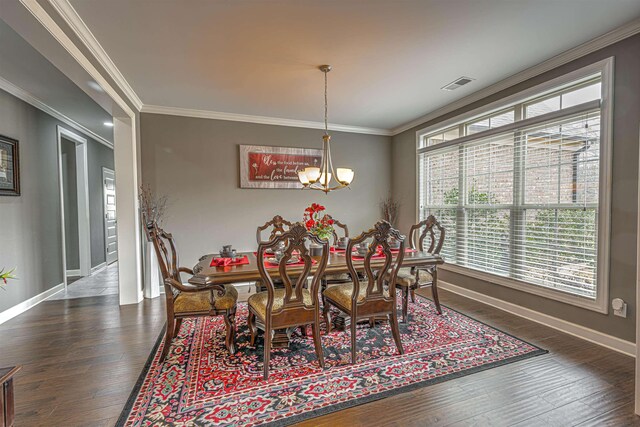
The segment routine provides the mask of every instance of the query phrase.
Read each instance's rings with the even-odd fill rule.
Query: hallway
[[[57,293],[47,300],[62,300],[100,296],[114,295],[118,295],[118,263],[115,262],[102,270],[90,276],[80,278],[67,286],[67,290]]]

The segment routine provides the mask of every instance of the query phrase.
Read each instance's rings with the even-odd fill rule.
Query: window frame
[[[439,268],[449,271],[495,284],[605,314],[609,311],[610,232],[611,228],[612,137],[614,70],[614,57],[609,57],[517,93],[416,131],[416,157],[415,162],[416,184],[416,200],[415,213],[416,223],[420,218],[420,154],[440,145],[430,146],[421,142],[430,135],[459,126],[462,133],[468,123],[513,108],[515,113],[514,124],[522,123],[525,119],[525,107],[532,101],[541,99],[561,93],[564,89],[589,82],[599,73],[601,82],[600,119],[600,149],[597,254],[596,295],[595,299],[515,279],[452,264],[446,263]],[[572,107],[556,112],[560,115],[565,115]],[[474,133],[469,137],[475,137],[480,133]]]

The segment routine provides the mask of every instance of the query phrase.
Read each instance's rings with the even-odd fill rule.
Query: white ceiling
[[[364,1],[346,0],[212,1],[196,0],[69,0],[75,9],[145,105],[153,105],[300,120],[322,121],[322,75],[316,67],[327,62],[335,67],[329,75],[329,122],[345,125],[389,129],[399,126],[609,31],[640,16],[640,0],[481,0]],[[441,87],[461,76],[474,77],[474,82],[453,92],[441,91]]]

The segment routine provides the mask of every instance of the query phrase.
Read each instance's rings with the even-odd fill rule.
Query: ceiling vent
[[[474,80],[473,78],[465,77],[461,77],[441,88],[443,90],[451,91],[456,89],[469,83]]]

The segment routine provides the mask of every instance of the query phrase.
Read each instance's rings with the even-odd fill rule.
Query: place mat
[[[231,258],[225,258],[223,257],[219,258],[213,257],[209,267],[224,267],[249,264],[249,259],[245,254],[243,257]]]

